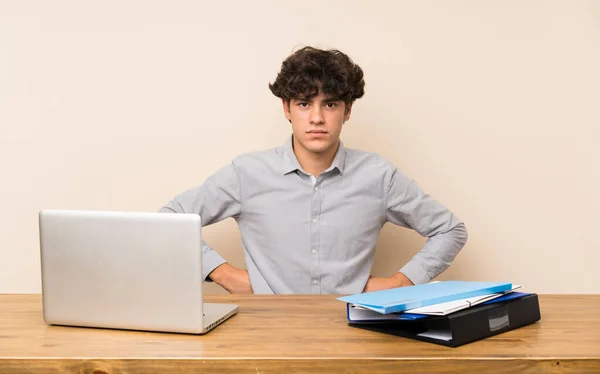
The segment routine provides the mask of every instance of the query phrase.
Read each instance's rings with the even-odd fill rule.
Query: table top
[[[536,360],[545,365],[563,366],[570,361],[579,368],[600,366],[600,327],[598,323],[600,312],[600,295],[539,295],[541,320],[531,325],[459,347],[451,348],[351,327],[347,325],[345,303],[335,300],[336,295],[207,295],[206,302],[234,303],[240,305],[239,313],[205,335],[193,335],[55,326],[48,326],[43,322],[41,295],[0,295],[0,362],[23,362],[34,359],[43,362],[70,359],[133,360],[146,359],[159,360],[164,359],[216,361],[279,363],[283,360],[293,360],[300,366],[303,360],[330,361],[340,364],[371,360],[385,366],[391,361],[401,360],[416,363],[434,360],[450,360],[456,362],[486,363],[492,365],[523,360]]]

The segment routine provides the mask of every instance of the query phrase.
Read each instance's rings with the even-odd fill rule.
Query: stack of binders
[[[346,303],[348,322],[351,326],[452,347],[456,347],[534,323],[541,318],[537,294],[516,292],[521,286],[510,283],[486,282],[445,281],[352,295],[338,298]]]

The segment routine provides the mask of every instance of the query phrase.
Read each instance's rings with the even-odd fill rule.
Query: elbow
[[[452,233],[455,240],[458,246],[462,249],[466,244],[468,240],[468,232],[466,226],[462,222],[453,228]]]

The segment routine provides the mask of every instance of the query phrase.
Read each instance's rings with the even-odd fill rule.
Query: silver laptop
[[[43,304],[44,319],[47,324],[199,334],[205,333],[238,312],[238,305],[204,303],[201,246],[201,224],[199,215],[185,214],[119,212],[62,210],[42,210],[39,214]]]

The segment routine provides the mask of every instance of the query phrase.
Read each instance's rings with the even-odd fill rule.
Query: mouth
[[[322,134],[327,134],[327,131],[321,130],[310,130],[306,132],[309,134],[319,135]]]

